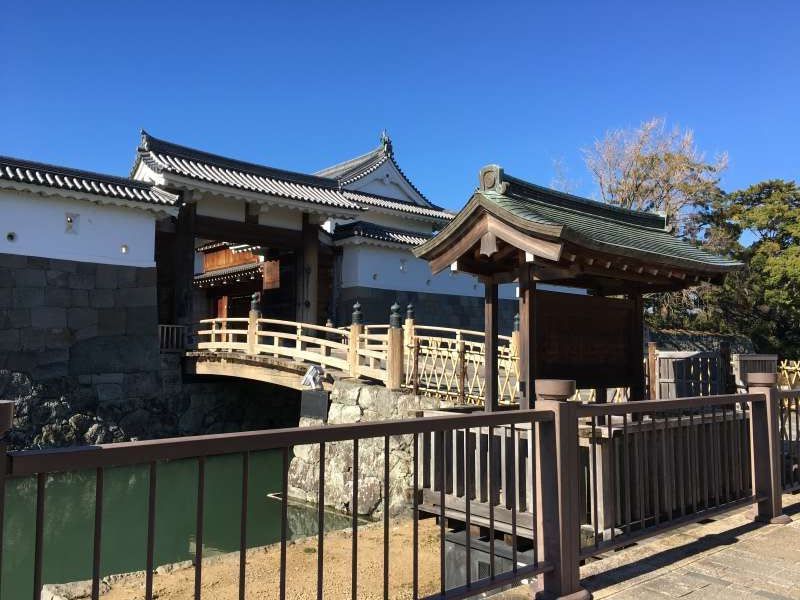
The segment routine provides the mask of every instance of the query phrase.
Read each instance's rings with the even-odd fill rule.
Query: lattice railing
[[[778,364],[779,385],[783,387],[787,387],[791,389],[800,388],[800,360],[783,360]]]
[[[452,333],[452,337],[415,335],[407,345],[405,357],[405,377],[406,387],[414,389],[417,393],[445,398],[457,404],[483,404],[485,381],[485,345],[473,338],[483,333],[460,330],[446,330],[436,327],[436,333],[443,334]],[[501,345],[498,349],[498,397],[501,403],[512,403],[518,400],[519,367],[517,354],[511,336],[498,336]]]

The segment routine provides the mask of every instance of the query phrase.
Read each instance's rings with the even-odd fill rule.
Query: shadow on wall
[[[336,316],[336,326],[343,326],[351,324],[353,305],[356,301],[360,302],[364,324],[379,324],[388,323],[391,305],[396,301],[401,305],[403,315],[405,308],[409,303],[413,303],[416,322],[422,325],[431,325],[484,331],[484,301],[482,297],[472,297],[444,294],[434,294],[355,287],[341,290]],[[518,300],[501,299],[499,307],[499,332],[508,336],[512,331],[514,315],[518,312]]]

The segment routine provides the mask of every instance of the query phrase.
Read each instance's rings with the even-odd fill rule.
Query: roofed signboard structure
[[[415,249],[415,255],[428,261],[434,274],[447,268],[479,276],[485,285],[486,369],[486,408],[491,411],[497,404],[495,349],[497,344],[497,284],[518,280],[520,293],[520,379],[523,407],[528,406],[535,394],[530,383],[539,378],[577,378],[579,387],[593,387],[602,392],[606,387],[630,386],[632,400],[644,398],[642,294],[678,290],[705,281],[719,284],[728,272],[739,267],[741,263],[710,253],[670,233],[664,216],[621,208],[551,190],[508,175],[498,166],[492,165],[480,170],[479,187],[465,206],[440,233]],[[584,289],[590,293],[585,296],[537,291],[538,282]]]

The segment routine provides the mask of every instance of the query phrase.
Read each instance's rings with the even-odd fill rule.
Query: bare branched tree
[[[568,169],[562,157],[559,157],[552,160],[554,175],[550,182],[550,188],[566,193],[575,193],[579,186],[577,181],[570,178]]]
[[[683,233],[687,223],[687,217],[693,207],[716,189],[721,173],[727,166],[727,154],[721,154],[709,163],[695,145],[693,131],[676,128],[667,131],[664,118],[653,118],[643,123],[636,129],[608,131],[603,139],[595,141],[594,146],[583,150],[585,161],[597,184],[601,198],[606,202],[627,208],[665,213],[676,232]]]

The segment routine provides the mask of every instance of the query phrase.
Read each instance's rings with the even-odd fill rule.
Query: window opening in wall
[[[80,215],[76,213],[65,213],[65,233],[77,234],[79,225]]]

